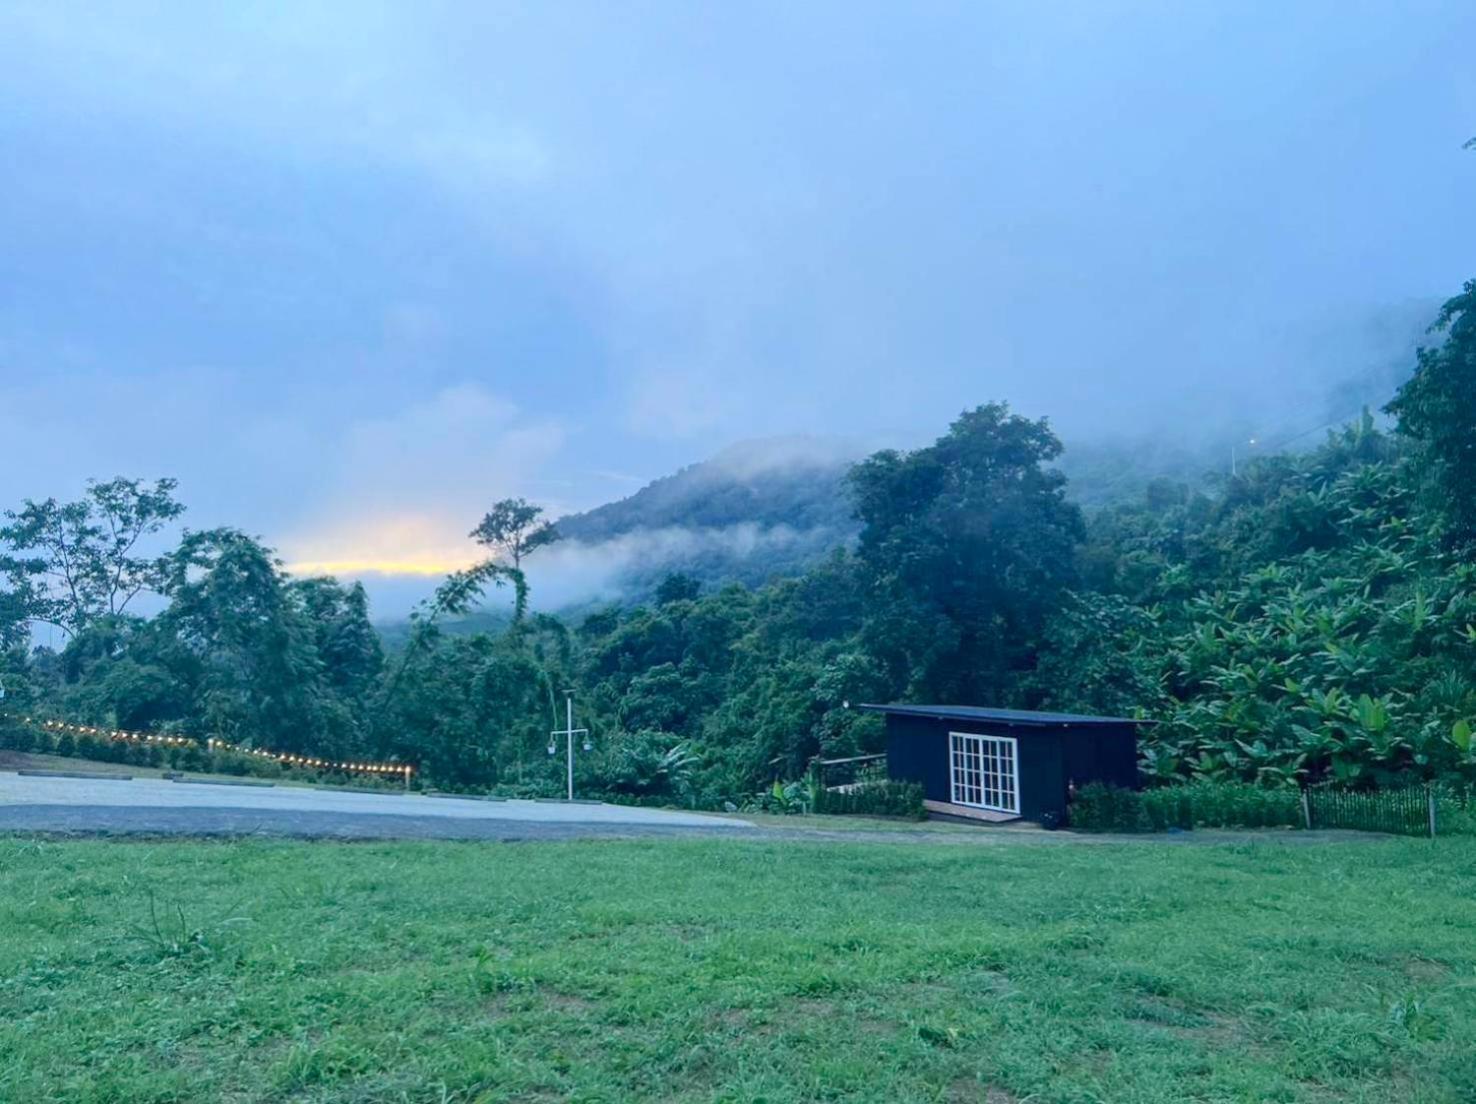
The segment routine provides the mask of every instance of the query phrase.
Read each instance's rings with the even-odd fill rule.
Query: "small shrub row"
[[[1069,825],[1077,830],[1087,832],[1137,832],[1151,830],[1152,826],[1144,812],[1141,794],[1124,788],[1093,781],[1080,789],[1068,809]]]
[[[1070,826],[1088,832],[1147,832],[1200,827],[1302,827],[1304,823],[1298,790],[1287,788],[1272,789],[1247,783],[1198,781],[1139,792],[1101,783],[1091,783],[1081,789],[1070,808]]]
[[[920,784],[891,780],[865,782],[845,791],[817,788],[814,797],[814,812],[832,815],[885,816],[920,820],[926,817],[923,788]]]
[[[1152,830],[1162,831],[1174,827],[1186,829],[1197,827],[1304,827],[1304,819],[1299,791],[1289,787],[1270,788],[1249,783],[1197,781],[1181,785],[1156,788],[1142,792],[1143,808]]]
[[[196,744],[168,746],[66,732],[56,733],[40,730],[18,723],[0,726],[0,748],[130,766],[270,779],[289,777],[305,780],[320,778],[344,779],[341,772],[308,770],[286,767],[276,759],[227,751],[213,751]],[[385,789],[401,789],[402,781],[355,777],[355,784],[382,784]]]

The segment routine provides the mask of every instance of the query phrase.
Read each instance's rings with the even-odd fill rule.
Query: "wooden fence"
[[[1350,829],[1416,836],[1435,836],[1437,832],[1437,803],[1434,791],[1429,786],[1410,786],[1369,791],[1357,791],[1324,785],[1303,789],[1303,810],[1307,828]]]
[[[821,788],[835,790],[845,790],[862,783],[869,778],[885,777],[886,754],[872,754],[836,759],[816,759],[812,761],[811,768]]]

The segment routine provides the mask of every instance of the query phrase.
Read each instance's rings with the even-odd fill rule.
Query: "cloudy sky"
[[[1476,131],[1476,6],[1469,3],[808,3],[429,3],[43,4],[0,0],[0,505],[77,491],[88,476],[176,474],[196,526],[231,523],[264,535],[289,561],[401,572],[440,570],[464,552],[463,535],[492,499],[520,493],[560,512],[603,502],[737,440],[797,432],[922,441],[965,406],[1000,397],[1078,437],[1168,425],[1189,436],[1230,410],[1291,425],[1316,411],[1330,381],[1376,369],[1424,310],[1476,272],[1476,155],[1460,148]]]

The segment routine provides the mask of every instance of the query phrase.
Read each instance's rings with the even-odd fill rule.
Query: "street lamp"
[[[575,729],[572,723],[572,690],[566,690],[566,729],[551,731],[548,749],[550,756],[556,753],[556,738],[563,735],[566,740],[567,800],[574,800],[574,739],[576,735],[582,736],[582,749],[587,752],[592,750],[593,745],[587,728]]]

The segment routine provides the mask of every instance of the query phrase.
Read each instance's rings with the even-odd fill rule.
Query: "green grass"
[[[1096,1102],[1265,1101],[1468,1102],[1476,1096],[1476,844],[1462,840],[1333,845],[987,847],[691,841],[536,844],[394,844],[37,842],[0,839],[0,1098],[5,1104],[180,1101],[869,1101]]]

